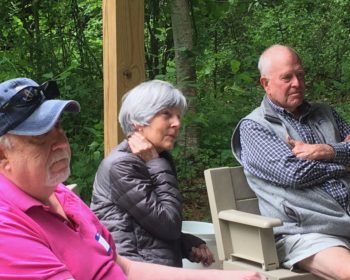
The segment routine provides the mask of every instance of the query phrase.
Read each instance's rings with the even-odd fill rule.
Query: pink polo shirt
[[[52,212],[43,204],[25,193],[0,174],[0,279],[64,279],[71,278],[85,280],[111,279],[116,280],[123,280],[127,279],[119,266],[115,264],[116,254],[115,246],[110,234],[86,205],[74,194],[62,185],[58,186],[55,193],[67,216],[72,222],[68,222],[60,216]]]

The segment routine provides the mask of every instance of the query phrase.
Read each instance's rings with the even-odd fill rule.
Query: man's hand
[[[189,260],[193,262],[201,262],[204,266],[208,266],[215,262],[213,255],[213,254],[209,249],[206,244],[201,244],[197,247],[192,247],[192,250],[190,254]]]
[[[333,158],[335,154],[334,148],[327,144],[308,144],[301,141],[295,140],[289,137],[288,136],[287,143],[292,147],[292,151],[295,156],[302,159],[309,160],[329,160]],[[350,137],[349,135],[349,139],[350,141]]]
[[[132,153],[138,156],[145,161],[148,161],[152,159],[160,157],[159,156],[159,155],[155,148],[141,133],[137,132],[134,133],[128,136],[128,143]]]

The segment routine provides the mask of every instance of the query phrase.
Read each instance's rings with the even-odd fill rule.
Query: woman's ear
[[[135,123],[134,122],[134,127],[136,132],[141,132],[143,130],[143,126],[139,124]]]

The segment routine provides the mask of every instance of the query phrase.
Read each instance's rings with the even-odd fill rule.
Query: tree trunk
[[[178,86],[185,95],[189,103],[188,110],[189,114],[194,115],[196,111],[195,101],[196,91],[194,86],[196,82],[196,74],[193,51],[194,41],[194,30],[191,19],[190,5],[189,0],[172,0],[171,13],[173,36],[175,52],[176,73]],[[179,143],[184,145],[189,148],[197,148],[197,131],[196,126],[192,123],[185,124],[184,137],[179,139]]]

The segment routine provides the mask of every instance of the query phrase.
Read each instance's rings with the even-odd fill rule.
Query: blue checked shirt
[[[242,152],[241,158],[243,166],[251,173],[256,176],[282,187],[304,188],[313,187],[320,187],[333,198],[346,210],[348,203],[348,188],[337,178],[347,172],[345,166],[350,163],[350,142],[332,143],[328,143],[335,149],[335,155],[332,161],[326,161],[304,160],[296,157],[292,152],[290,146],[276,135],[261,125],[251,120],[244,120],[241,124],[240,129]],[[292,115],[282,108],[274,104],[269,100],[274,109],[288,121],[293,126],[305,143],[314,144],[321,143],[317,136],[312,130],[304,118],[297,120]],[[350,133],[350,127],[333,109],[333,113],[342,139]],[[303,115],[307,115],[307,111]]]

